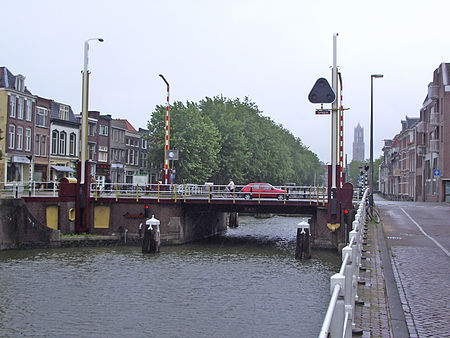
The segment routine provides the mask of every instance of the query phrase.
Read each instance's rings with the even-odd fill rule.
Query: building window
[[[14,125],[10,125],[9,128],[9,147],[10,149],[14,149],[15,147],[15,127]]]
[[[147,145],[148,143],[146,139],[142,138],[141,141],[142,146],[141,144],[142,149],[147,149]]]
[[[32,134],[31,129],[32,128],[26,128],[25,137],[25,151],[31,151]]]
[[[66,155],[66,132],[61,132],[59,136],[59,154],[62,155]]]
[[[36,112],[36,124],[37,126],[46,127],[47,125],[48,110],[46,109],[47,108],[37,107]]]
[[[95,144],[89,144],[88,147],[88,160],[95,160]]]
[[[103,125],[99,125],[99,135],[108,136],[108,126]]]
[[[24,77],[20,76],[17,76],[16,79],[16,90],[22,92],[24,91]]]
[[[101,162],[107,162],[108,160],[108,153],[104,151],[99,150],[99,154],[98,161]]]
[[[63,120],[69,120],[69,107],[61,104],[60,107],[60,119]]]
[[[47,147],[47,135],[42,135],[41,138],[41,156],[47,156],[47,151],[46,153]]]
[[[10,97],[10,117],[11,117],[15,118],[16,116],[16,97],[12,95]]]
[[[31,100],[27,100],[26,103],[26,119],[27,121],[31,121],[32,119],[32,102]]]
[[[19,126],[18,128],[17,126],[17,148],[18,150],[22,150],[23,146],[23,127]]]
[[[76,152],[76,135],[75,133],[71,133],[70,135],[69,146],[69,155],[71,156],[75,156]]]
[[[96,124],[88,123],[88,136],[95,136],[96,128]]]
[[[55,155],[57,154],[58,146],[58,140],[59,132],[56,130],[55,129],[52,133],[52,139],[51,150],[51,154]]]
[[[19,119],[23,119],[24,115],[24,99],[20,97],[19,97],[18,101],[17,118]]]
[[[40,156],[40,136],[41,135],[37,134],[35,136],[35,154],[36,156]]]

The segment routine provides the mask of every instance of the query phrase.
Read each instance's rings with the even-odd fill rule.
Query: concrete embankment
[[[37,220],[28,210],[25,203],[22,199],[0,199],[0,250],[11,249],[35,247],[47,247],[60,244],[60,231],[48,228]]]

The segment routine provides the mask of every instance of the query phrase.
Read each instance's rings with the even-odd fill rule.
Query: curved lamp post
[[[369,174],[370,194],[370,205],[374,206],[373,205],[373,191],[374,187],[373,176],[374,172],[373,163],[373,79],[376,78],[381,78],[384,76],[381,74],[372,74],[371,77],[371,107],[370,128],[370,170]]]
[[[88,134],[87,136],[88,128],[88,66],[88,61],[89,41],[96,40],[100,42],[105,41],[101,38],[92,38],[84,41],[84,57],[83,80],[82,103],[82,131],[81,154],[81,178],[80,183],[84,184],[86,179],[85,174],[85,164],[87,160],[87,146]]]

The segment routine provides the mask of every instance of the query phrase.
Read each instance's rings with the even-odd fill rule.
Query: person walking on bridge
[[[230,179],[229,184],[228,183],[227,188],[229,192],[233,192],[235,188],[235,184],[234,184],[233,180]]]

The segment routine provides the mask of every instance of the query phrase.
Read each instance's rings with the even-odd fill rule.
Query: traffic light
[[[148,204],[146,204],[144,208],[144,216],[147,220],[149,217],[149,213],[150,209]]]
[[[352,222],[352,214],[349,208],[343,208],[343,216],[344,224],[346,224],[351,230]]]

